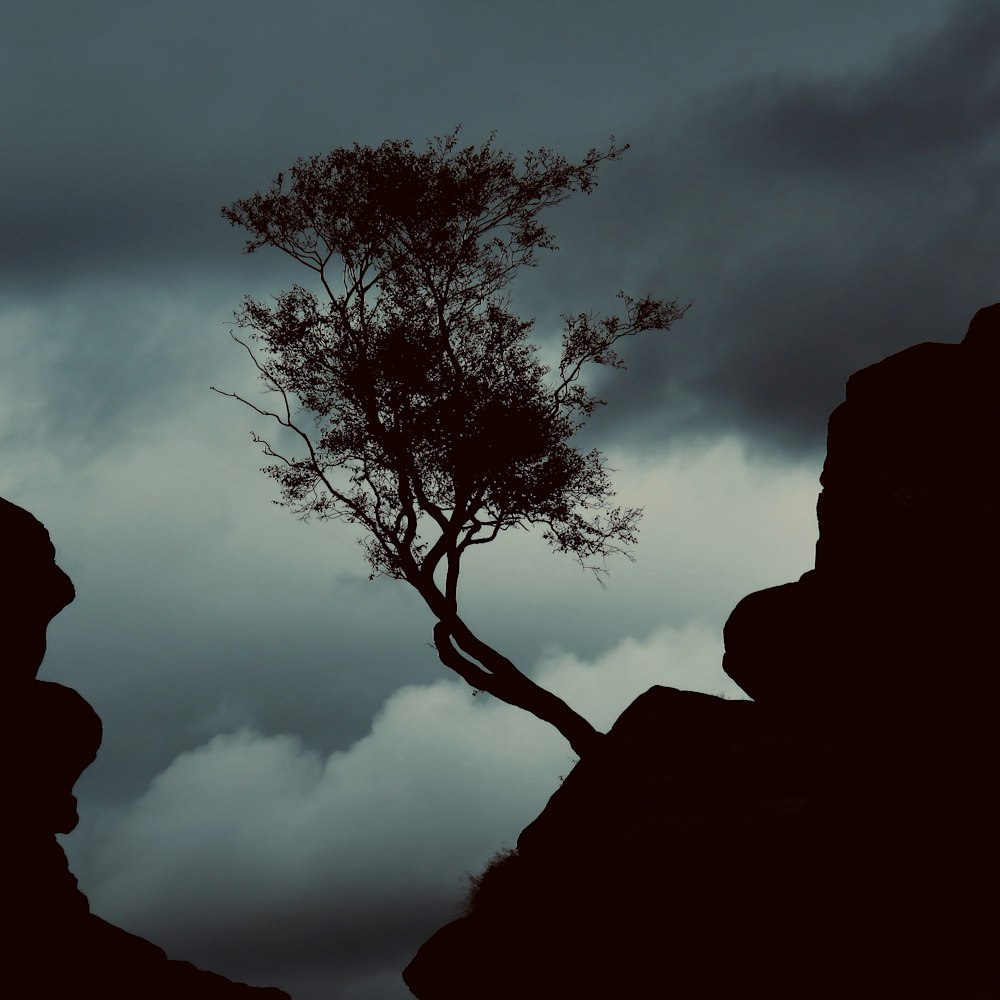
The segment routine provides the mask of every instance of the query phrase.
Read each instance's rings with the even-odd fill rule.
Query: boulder
[[[831,415],[817,511],[820,531],[814,568],[796,582],[750,595],[737,606],[726,625],[724,670],[755,700],[791,710],[842,711],[846,704],[877,711],[903,701],[915,712],[923,702],[937,707],[952,698],[964,703],[973,684],[986,704],[997,694],[997,672],[985,667],[994,657],[992,635],[996,589],[992,581],[1000,556],[1000,523],[997,518],[992,457],[997,437],[996,379],[1000,352],[1000,308],[1000,303],[978,311],[962,343],[923,343],[853,374],[847,384],[846,400]],[[941,685],[941,678],[957,669],[969,672],[959,683]]]

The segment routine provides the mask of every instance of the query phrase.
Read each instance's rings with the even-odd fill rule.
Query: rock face
[[[755,701],[792,707],[821,703],[832,710],[839,700],[876,706],[910,700],[926,704],[929,686],[934,687],[933,705],[954,699],[967,711],[970,682],[995,694],[996,672],[983,669],[997,593],[993,575],[1000,559],[1000,527],[996,507],[997,378],[1000,374],[1000,308],[1000,303],[978,311],[962,344],[926,343],[911,347],[851,376],[844,401],[831,415],[818,511],[820,532],[815,568],[796,583],[750,595],[735,609],[726,627],[726,670]],[[968,682],[948,675],[956,668],[971,671]]]
[[[47,622],[76,596],[70,580],[55,564],[55,551],[44,526],[25,510],[0,498],[0,532],[4,553],[0,630],[5,655],[0,683],[4,690],[0,753],[4,807],[4,958],[1,972],[5,995],[46,1000],[80,995],[115,1000],[194,998],[198,1000],[289,1000],[280,989],[249,987],[168,957],[160,948],[91,914],[86,897],[80,891],[54,834],[71,832],[79,822],[72,788],[82,771],[94,760],[102,739],[102,724],[91,706],[76,692],[64,686],[35,679],[45,651]]]
[[[895,997],[970,1000],[1000,995],[995,956],[998,827],[995,804],[995,568],[1000,561],[993,467],[1000,420],[994,387],[1000,365],[1000,304],[979,310],[962,344],[921,344],[851,376],[846,401],[832,414],[820,499],[816,566],[798,581],[748,596],[727,622],[725,668],[755,701],[731,701],[655,686],[625,710],[597,752],[578,764],[508,856],[485,873],[467,915],[443,928],[422,946],[403,977],[419,1000],[579,997],[718,998],[741,995],[785,1000]]]

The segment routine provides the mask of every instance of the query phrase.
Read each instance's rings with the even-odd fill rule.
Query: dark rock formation
[[[744,598],[727,623],[725,668],[755,700],[741,703],[656,686],[635,701],[617,721],[600,750],[579,763],[510,853],[485,874],[465,916],[441,929],[420,950],[403,977],[420,1000],[580,997],[767,997],[771,1000],[899,997],[968,1000],[1000,995],[994,952],[997,879],[993,715],[996,706],[995,567],[1000,565],[992,467],[1000,421],[994,388],[1000,356],[1000,304],[978,312],[962,344],[921,344],[855,374],[830,423],[816,564],[801,580]]]
[[[0,746],[4,804],[3,839],[4,886],[3,981],[5,995],[43,1000],[76,996],[99,997],[103,1000],[181,1000],[280,1000],[289,996],[278,989],[249,987],[168,957],[160,948],[91,914],[86,897],[79,890],[55,834],[72,832],[78,819],[72,788],[82,771],[94,760],[102,739],[101,722],[91,706],[76,692],[64,686],[35,679],[45,651],[47,622],[76,596],[70,580],[55,564],[55,552],[44,526],[24,510],[0,498],[0,532],[4,553],[0,624],[5,662],[0,680],[4,693]]]
[[[996,672],[983,669],[996,599],[995,569],[1000,563],[1000,523],[996,515],[997,380],[1000,375],[1000,308],[999,304],[978,311],[962,344],[923,343],[854,374],[847,383],[846,401],[831,414],[818,513],[820,531],[815,568],[796,583],[750,595],[735,609],[726,627],[726,670],[755,701],[789,706],[824,706],[833,712],[839,701],[876,707],[908,701],[926,704],[929,686],[934,688],[934,705],[953,699],[967,712],[969,684],[974,682],[984,705],[996,692]],[[941,679],[956,668],[970,671],[968,678]]]

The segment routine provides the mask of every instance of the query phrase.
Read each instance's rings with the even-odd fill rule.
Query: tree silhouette
[[[543,366],[527,336],[533,324],[509,311],[508,287],[520,267],[534,266],[536,250],[557,248],[538,215],[576,191],[591,192],[599,163],[619,158],[627,146],[592,151],[577,165],[546,149],[524,155],[522,162],[493,148],[494,135],[481,147],[458,148],[458,130],[417,152],[409,141],[388,141],[375,148],[358,145],[298,161],[267,190],[223,208],[225,219],[249,231],[248,254],[266,245],[278,248],[315,273],[315,292],[296,284],[269,305],[247,298],[236,318],[258,350],[233,333],[280,404],[271,410],[224,391],[284,427],[299,443],[299,458],[284,454],[255,433],[253,438],[276,463],[264,470],[280,485],[283,503],[301,515],[361,524],[372,578],[381,573],[413,585],[437,620],[432,636],[441,661],[472,685],[555,725],[582,757],[600,736],[591,724],[475,635],[458,613],[461,560],[471,547],[492,542],[506,529],[539,527],[548,543],[600,574],[606,557],[634,543],[639,510],[610,506],[614,495],[601,453],[575,449],[570,439],[601,402],[579,381],[586,364],[622,366],[615,344],[643,330],[666,329],[685,312],[676,302],[620,295],[624,315],[566,317],[558,370]]]

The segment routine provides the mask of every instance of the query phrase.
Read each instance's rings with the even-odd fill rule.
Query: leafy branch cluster
[[[470,546],[491,541],[507,528],[543,525],[546,541],[586,562],[634,544],[639,511],[608,506],[612,491],[603,459],[595,449],[583,455],[568,441],[599,403],[578,380],[586,363],[622,366],[613,344],[644,329],[665,328],[683,312],[676,304],[622,297],[627,315],[596,321],[586,314],[566,319],[557,383],[552,386],[527,337],[532,325],[510,313],[500,295],[519,266],[535,264],[534,250],[555,247],[538,214],[576,190],[590,191],[598,163],[621,156],[622,147],[592,152],[577,166],[546,150],[528,155],[519,174],[514,158],[485,146],[456,150],[456,132],[419,154],[405,141],[341,150],[300,162],[278,177],[267,194],[257,194],[224,209],[225,217],[251,231],[247,250],[274,245],[319,274],[326,300],[298,285],[281,294],[273,307],[248,298],[237,321],[267,353],[262,361],[247,346],[267,388],[282,398],[276,411],[241,400],[295,433],[304,445],[300,458],[287,457],[260,437],[285,503],[298,512],[359,522],[369,534],[366,551],[373,573],[429,583],[443,560],[450,564],[447,598],[454,602],[459,559]],[[424,523],[431,524],[437,540],[427,543]],[[335,290],[331,271],[339,265],[342,278]]]

